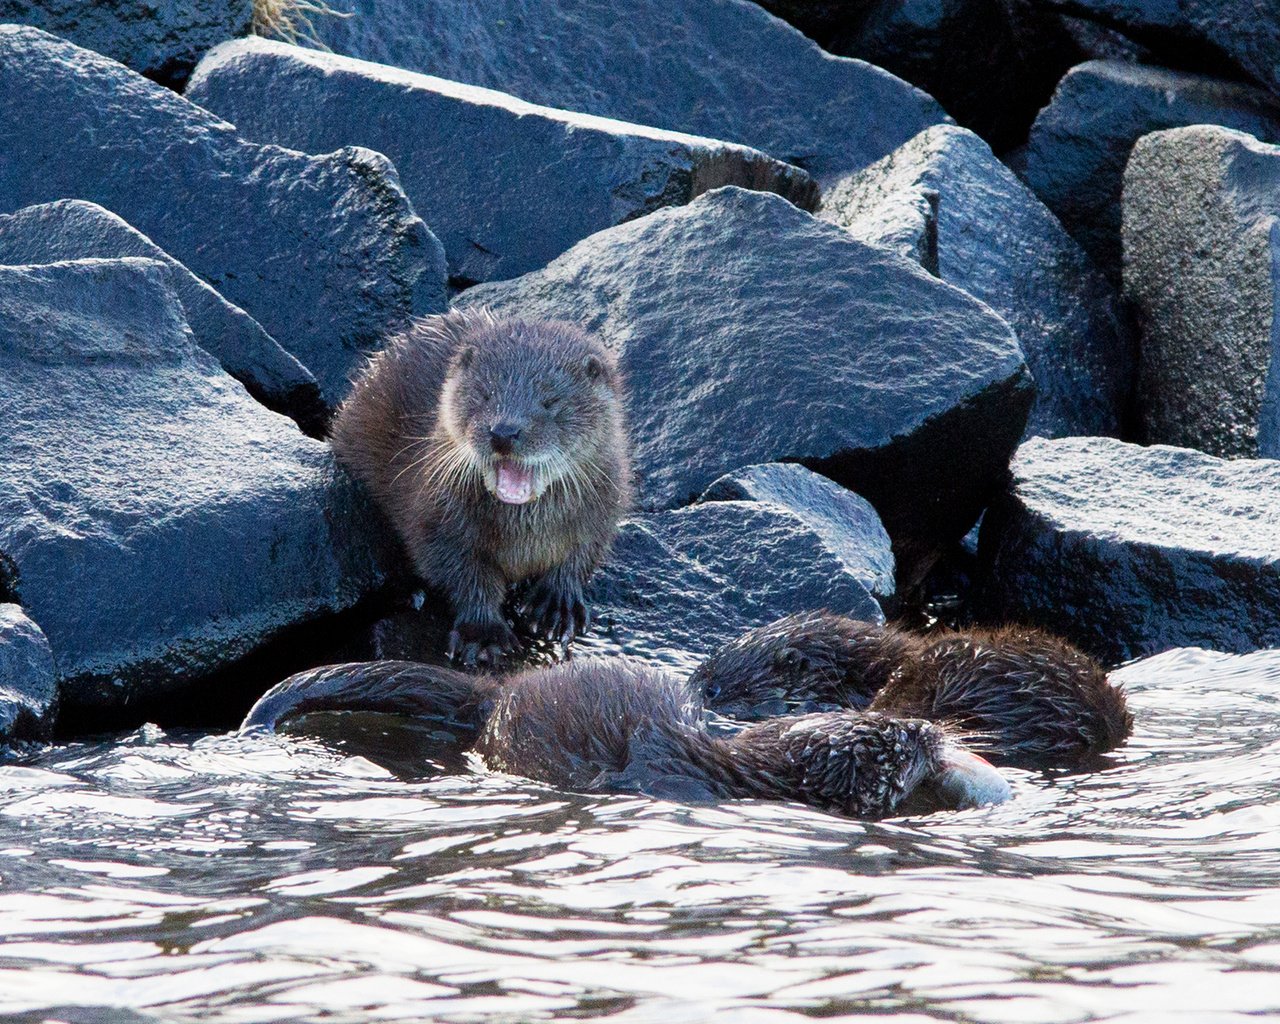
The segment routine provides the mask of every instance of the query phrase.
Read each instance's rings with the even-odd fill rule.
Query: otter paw
[[[465,620],[458,618],[449,636],[447,654],[450,659],[459,661],[466,667],[474,667],[478,665],[496,665],[507,655],[520,649],[520,643],[513,630],[503,621],[483,621]]]
[[[590,612],[585,602],[581,586],[575,583],[566,584],[543,580],[534,586],[523,608],[524,617],[531,629],[547,639],[560,642],[566,646],[577,636],[586,632],[590,624]]]

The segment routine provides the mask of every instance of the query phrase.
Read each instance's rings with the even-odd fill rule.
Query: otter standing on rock
[[[422,580],[448,593],[455,615],[448,653],[468,665],[496,661],[519,645],[502,612],[509,585],[532,581],[520,611],[537,633],[566,644],[590,625],[582,589],[609,549],[630,496],[630,474],[619,371],[612,356],[599,342],[570,324],[497,319],[485,311],[456,311],[420,320],[371,359],[336,416],[330,438],[338,460],[369,487],[398,532]]]

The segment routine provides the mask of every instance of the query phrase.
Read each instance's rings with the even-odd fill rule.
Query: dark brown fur
[[[372,358],[335,418],[331,439],[337,458],[369,487],[397,530],[421,579],[449,594],[456,615],[449,648],[467,663],[495,660],[518,644],[501,611],[510,585],[531,581],[523,612],[535,630],[566,643],[589,624],[582,588],[607,553],[631,494],[620,375],[614,359],[599,342],[569,324],[497,320],[485,311],[458,311],[421,320]],[[509,457],[535,469],[536,497],[526,504],[503,504],[494,494],[498,441],[492,431],[506,426],[520,428]]]

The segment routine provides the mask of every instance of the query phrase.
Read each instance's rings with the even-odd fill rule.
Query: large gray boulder
[[[509,278],[541,268],[585,236],[667,206],[685,203],[712,187],[734,184],[776,191],[807,209],[817,204],[817,187],[805,172],[742,146],[533,105],[503,93],[253,37],[219,46],[200,62],[185,95],[235,124],[244,137],[320,153],[346,145],[364,145],[392,158],[414,207],[445,245],[451,279],[458,285]]]
[[[1038,388],[1024,436],[1118,435],[1132,380],[1133,355],[1112,288],[1053,215],[974,133],[952,125],[930,128],[885,159],[835,185],[824,198],[822,215],[868,243],[887,245],[923,261],[941,277],[991,306],[1014,328]]]
[[[0,269],[0,434],[5,440],[0,469],[0,550],[8,567],[8,598],[19,602],[42,627],[54,652],[62,701],[81,713],[115,711],[191,686],[296,625],[348,608],[382,582],[365,505],[344,477],[334,477],[328,446],[303,436],[292,422],[261,407],[194,342],[165,264],[127,257]]]
[[[39,28],[111,58],[148,77],[174,88],[181,86],[203,52],[222,41],[247,34],[253,25],[254,0],[45,0],[0,0],[0,22],[25,24]]]
[[[48,641],[42,631],[16,604],[0,602],[0,744],[17,739],[46,739],[52,728],[57,693],[53,660]]]
[[[722,474],[763,461],[801,461],[872,501],[895,541],[956,539],[968,529],[996,486],[1022,431],[1034,388],[1012,330],[987,307],[893,252],[864,244],[771,194],[726,188],[586,239],[542,271],[465,292],[459,302],[522,315],[566,319],[598,333],[617,353],[628,380],[631,430],[642,505],[653,509],[689,503]]]
[[[856,60],[834,57],[748,0],[630,0],[623,8],[596,0],[485,0],[335,0],[333,6],[353,16],[313,18],[316,35],[335,52],[513,94],[529,102],[745,144],[807,170],[822,182],[880,158],[929,125],[945,121],[945,113],[929,96],[881,69]]]
[[[1011,157],[1009,162],[1111,279],[1120,280],[1122,174],[1133,146],[1140,137],[1158,130],[1203,123],[1225,125],[1268,139],[1280,139],[1280,104],[1266,93],[1243,84],[1151,67],[1112,61],[1091,61],[1073,68],[1060,82],[1051,101],[1034,120],[1026,147]]]
[[[1187,449],[1159,446],[1145,448],[1101,437],[1052,440],[1034,439],[1022,445],[1013,463],[1010,489],[985,515],[979,553],[987,575],[983,613],[1000,621],[1035,623],[1064,635],[1110,663],[1118,663],[1178,646],[1202,646],[1233,653],[1280,645],[1280,461],[1226,461]]]
[[[291,416],[312,433],[320,431],[326,412],[315,378],[250,316],[227,300],[121,218],[95,204],[75,199],[29,207],[9,216],[0,215],[0,265],[39,264],[78,259],[136,256],[158,260],[171,267],[170,283],[178,295],[197,343],[219,361],[222,367],[268,408]]]
[[[1141,333],[1139,412],[1144,439],[1195,448],[1223,457],[1280,457],[1280,318],[1277,304],[1280,288],[1280,147],[1260,143],[1249,135],[1210,125],[1158,132],[1139,140],[1124,178],[1124,282],[1126,295],[1137,309]]]
[[[445,305],[443,251],[410,206],[386,157],[356,147],[319,157],[242,141],[230,124],[115,62],[29,27],[0,26],[0,207],[2,213],[67,197],[89,200],[115,212],[257,320],[282,345],[315,375],[329,404],[346,394],[350,369],[410,314],[440,311]]]

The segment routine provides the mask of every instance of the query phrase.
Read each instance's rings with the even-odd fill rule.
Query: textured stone
[[[1049,105],[1035,118],[1026,147],[1009,159],[1015,169],[1111,279],[1120,280],[1122,177],[1133,144],[1142,136],[1158,130],[1202,123],[1217,124],[1246,131],[1262,138],[1280,140],[1280,105],[1264,92],[1242,84],[1146,66],[1109,61],[1091,61],[1072,69],[1061,81]]]
[[[641,502],[651,508],[686,504],[725,472],[764,461],[801,461],[871,500],[895,541],[956,539],[967,530],[997,485],[1024,425],[1033,387],[1015,338],[1005,323],[985,306],[894,253],[867,245],[770,194],[727,188],[585,239],[545,269],[513,281],[479,286],[460,297],[463,305],[486,304],[498,311],[565,319],[597,332],[617,353],[629,381],[629,411]]]
[[[1234,653],[1280,645],[1280,461],[1226,461],[1186,449],[1161,446],[1145,448],[1105,438],[1076,438],[1025,442],[1013,462],[1011,489],[985,515],[980,550],[987,581],[983,612],[997,620],[1034,623],[1064,635],[1105,660],[1116,663],[1180,646],[1202,646]]]
[[[744,147],[530,104],[509,95],[362,61],[255,38],[220,45],[202,60],[186,92],[187,97],[234,123],[244,137],[320,153],[346,145],[364,145],[392,158],[412,204],[445,245],[451,279],[461,285],[513,277],[542,267],[585,236],[667,206],[685,203],[708,189],[729,183],[775,191],[808,209],[817,204],[817,187],[805,172]]]
[[[383,581],[364,524],[370,511],[343,476],[334,478],[328,447],[301,434],[292,422],[257,405],[193,340],[163,263],[127,258],[0,268],[0,424],[5,456],[0,463],[0,549],[7,558],[10,593],[42,627],[54,652],[62,700],[80,708],[113,709],[183,688],[238,660],[288,627],[349,607]]]
[[[0,219],[0,265],[40,264],[85,258],[146,257],[164,262],[171,268],[170,283],[181,300],[196,341],[260,401],[273,410],[289,415],[314,433],[321,428],[325,410],[315,378],[241,309],[229,302],[125,221],[98,205],[78,200],[66,200],[27,208]]]
[[[16,604],[0,603],[0,743],[15,739],[43,739],[49,736],[56,707],[56,689],[54,665],[48,641],[38,626]]]
[[[1280,457],[1280,320],[1276,306],[1280,285],[1280,147],[1262,144],[1249,135],[1212,126],[1199,126],[1149,134],[1135,146],[1124,178],[1124,291],[1137,310],[1142,338],[1139,413],[1144,439],[1195,448],[1223,457]]]
[[[1117,435],[1133,379],[1132,347],[1111,287],[1057,220],[975,134],[954,126],[939,126],[927,130],[893,154],[836,185],[825,197],[822,215],[866,242],[889,246],[923,262],[939,276],[993,307],[1014,328],[1038,389],[1024,436]]]
[[[0,38],[0,213],[64,198],[79,198],[102,205],[127,221],[253,317],[315,376],[328,403],[346,394],[348,374],[362,356],[410,314],[440,311],[445,305],[443,250],[412,210],[387,159],[357,147],[318,157],[240,140],[231,124],[110,60],[28,27],[2,26]]]
[[[821,182],[873,162],[946,115],[930,97],[879,68],[827,54],[800,33],[747,0],[630,0],[624,9],[594,0],[485,0],[336,0],[333,6],[354,16],[313,18],[316,35],[335,52],[513,94],[529,102],[745,144],[807,169]]]

